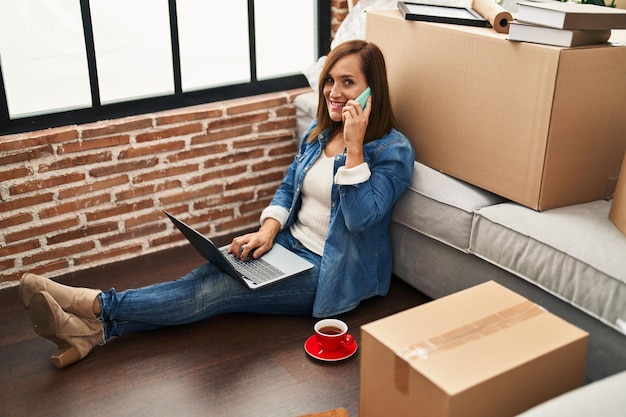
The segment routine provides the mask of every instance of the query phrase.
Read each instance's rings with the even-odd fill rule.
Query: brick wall
[[[269,202],[297,148],[294,97],[310,89],[300,89],[89,124],[65,127],[0,137],[0,288],[14,285],[25,270],[52,277],[181,245],[186,242],[162,213],[164,209],[179,215],[207,235],[216,237],[258,226],[259,213]],[[348,12],[348,1],[330,0],[333,35]]]
[[[294,98],[306,88],[126,118],[2,137],[0,141],[0,231],[0,266],[3,281],[15,281],[26,270],[53,276],[168,248],[185,242],[162,213],[164,209],[180,215],[207,235],[219,236],[257,226],[260,210],[268,204],[297,148]]]

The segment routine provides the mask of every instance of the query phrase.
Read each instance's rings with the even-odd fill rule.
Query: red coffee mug
[[[314,327],[316,338],[322,350],[330,351],[339,349],[344,345],[351,345],[354,341],[353,337],[347,333],[348,327],[346,323],[337,319],[324,319],[317,322]]]

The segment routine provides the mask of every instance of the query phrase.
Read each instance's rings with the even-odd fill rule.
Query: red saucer
[[[356,352],[358,347],[356,341],[348,345],[342,344],[339,349],[331,351],[322,350],[317,341],[315,335],[312,335],[305,341],[304,348],[307,354],[316,359],[324,361],[340,361],[349,358]]]

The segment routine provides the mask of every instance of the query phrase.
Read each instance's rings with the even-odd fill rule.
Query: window
[[[322,0],[232,0],[224,1],[180,0],[45,0],[0,1],[0,135],[74,123],[80,123],[306,86],[306,78],[300,73],[325,52],[330,42],[330,2]]]

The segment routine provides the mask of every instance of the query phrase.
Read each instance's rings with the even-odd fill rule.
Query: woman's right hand
[[[246,260],[249,256],[256,260],[272,248],[274,240],[280,230],[281,226],[277,220],[268,217],[264,222],[260,229],[256,232],[250,233],[240,236],[234,238],[229,247],[228,252],[238,257],[242,260]]]

